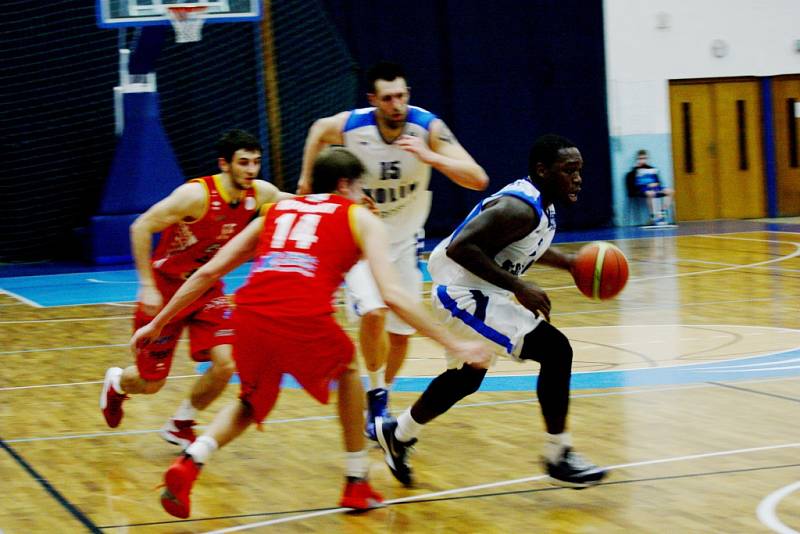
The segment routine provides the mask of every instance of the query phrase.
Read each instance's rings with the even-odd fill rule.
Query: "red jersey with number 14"
[[[247,282],[236,294],[236,307],[244,307],[266,317],[305,317],[333,314],[332,299],[345,274],[361,256],[360,243],[355,227],[355,210],[363,209],[342,196],[330,194],[317,194],[283,200],[270,206],[264,218],[264,225],[257,247],[255,259]]]
[[[235,200],[226,198],[221,185],[217,183],[220,175],[198,178],[190,181],[200,183],[206,188],[207,196],[205,213],[199,218],[193,221],[182,221],[169,227],[163,232],[158,245],[152,257],[153,267],[156,272],[169,278],[185,280],[196,270],[211,259],[224,244],[243,229],[256,214],[257,204],[255,196],[255,187],[245,190],[244,198]]]

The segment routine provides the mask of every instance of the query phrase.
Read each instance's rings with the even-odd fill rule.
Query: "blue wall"
[[[585,159],[584,190],[580,202],[571,209],[559,210],[560,228],[597,227],[612,223],[612,204],[608,131],[606,104],[602,2],[598,0],[556,0],[472,2],[449,1],[400,3],[381,0],[366,3],[355,0],[325,0],[325,5],[362,71],[377,60],[388,59],[405,64],[412,92],[412,103],[431,110],[445,120],[468,151],[485,167],[492,181],[489,189],[494,190],[527,173],[527,152],[534,137],[551,131],[571,138],[580,148]],[[483,194],[467,191],[438,176],[433,181],[435,217],[429,218],[428,235],[446,235]],[[359,105],[365,105],[366,86],[360,84]]]

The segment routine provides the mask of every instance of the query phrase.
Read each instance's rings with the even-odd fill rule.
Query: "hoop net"
[[[170,5],[166,7],[167,13],[175,33],[175,42],[179,43],[196,42],[202,40],[202,28],[204,21],[203,15],[209,7],[206,5]]]

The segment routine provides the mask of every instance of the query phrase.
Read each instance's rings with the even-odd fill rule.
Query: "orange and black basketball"
[[[587,297],[604,300],[612,298],[619,294],[625,286],[628,278],[628,264],[624,253],[614,245],[606,242],[599,241],[586,244],[577,252],[574,266],[572,270],[572,275],[578,289]]]

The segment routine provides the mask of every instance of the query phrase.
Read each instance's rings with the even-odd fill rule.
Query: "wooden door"
[[[674,167],[676,219],[681,220],[704,220],[718,218],[718,213],[715,200],[718,196],[718,185],[715,179],[714,145],[713,98],[712,87],[706,84],[676,84],[670,86],[670,103],[672,126],[672,144]]]
[[[753,218],[766,216],[765,185],[763,168],[760,88],[758,80],[723,80],[670,82],[670,105],[672,125],[672,140],[675,182],[675,209],[677,220],[706,220],[720,218]]]
[[[766,216],[765,184],[762,154],[762,131],[760,87],[757,81],[713,83],[714,101],[714,118],[716,126],[716,151],[719,200],[719,216],[723,218],[754,218]]]
[[[777,184],[778,214],[784,216],[795,216],[800,215],[800,131],[800,76],[776,77],[773,81],[773,111]]]

